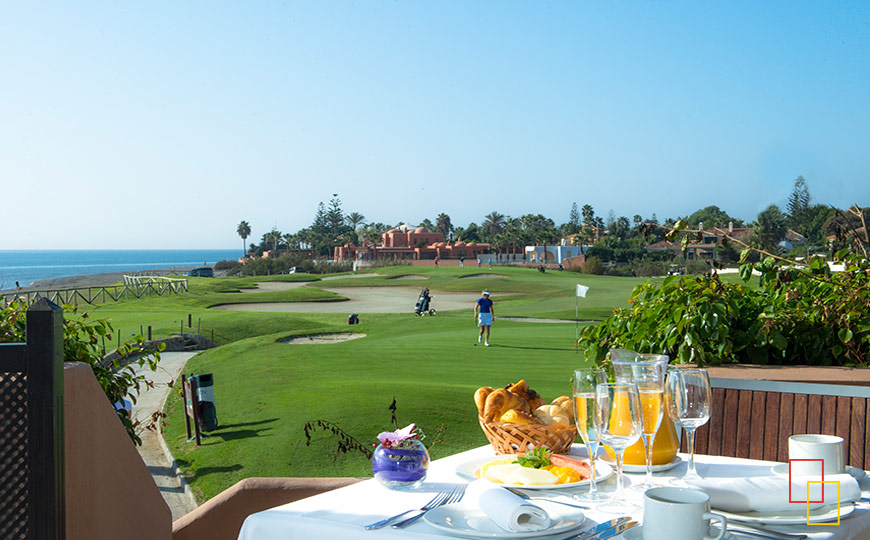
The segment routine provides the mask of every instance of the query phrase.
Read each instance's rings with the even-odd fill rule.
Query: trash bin
[[[197,392],[197,397],[201,417],[200,420],[200,427],[201,431],[206,432],[214,431],[218,427],[218,423],[214,395],[214,387],[213,374],[205,374],[190,376],[196,382]]]

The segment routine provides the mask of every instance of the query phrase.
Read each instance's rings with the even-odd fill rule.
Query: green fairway
[[[333,279],[286,291],[240,293],[238,289],[255,287],[256,282],[287,280],[315,280],[313,276],[191,280],[190,293],[105,304],[88,309],[95,316],[110,318],[123,335],[138,333],[139,325],[151,325],[156,338],[179,330],[189,314],[207,338],[212,330],[221,347],[202,352],[188,362],[185,373],[214,373],[219,427],[197,448],[186,440],[180,394],[173,390],[167,404],[166,440],[200,498],[208,499],[242,478],[256,476],[366,476],[370,474],[370,462],[359,452],[337,455],[335,436],[317,431],[308,447],[303,430],[305,422],[323,420],[334,423],[361,442],[369,446],[380,431],[392,429],[389,406],[395,397],[399,424],[417,423],[431,438],[433,459],[487,443],[478,423],[472,396],[477,386],[503,386],[523,378],[548,401],[570,392],[569,378],[573,369],[584,365],[573,345],[576,325],[499,321],[500,316],[574,319],[576,282],[591,287],[587,297],[580,299],[580,319],[601,319],[617,306],[624,306],[632,288],[644,280],[560,272],[540,273],[532,269],[505,267],[484,269],[398,267],[378,268],[376,277]],[[361,325],[347,326],[346,314],[233,312],[213,310],[209,306],[238,302],[340,301],[342,297],[314,287],[427,287],[435,291],[477,291],[488,288],[494,291],[496,316],[489,348],[477,344],[477,329],[471,309],[440,311],[436,317],[416,317],[410,304],[405,313],[360,315]],[[288,336],[350,331],[367,334],[365,338],[341,343],[292,345],[278,342]],[[459,277],[479,273],[498,274],[505,277]],[[426,276],[425,280],[394,279],[404,275]]]

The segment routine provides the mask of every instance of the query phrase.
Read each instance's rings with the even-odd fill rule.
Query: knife
[[[638,525],[637,521],[633,521],[619,525],[615,528],[601,533],[589,540],[604,540],[621,534],[627,530],[632,528]]]
[[[623,517],[615,518],[609,521],[604,522],[589,530],[566,537],[560,540],[588,540],[600,533],[610,530],[629,521],[631,517],[625,516]]]

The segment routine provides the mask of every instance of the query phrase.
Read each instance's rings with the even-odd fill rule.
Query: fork
[[[365,529],[370,530],[382,528],[397,519],[415,510],[413,508],[401,513],[366,526]],[[438,506],[450,496],[452,492],[450,491],[442,491],[437,494],[428,502],[419,510],[424,510],[431,506],[432,507]]]
[[[578,505],[572,504],[557,500],[553,498],[545,497],[534,497],[527,494],[515,488],[505,487],[505,489],[514,494],[525,500],[543,500],[554,503],[560,504],[574,508],[583,509],[592,509],[588,506]]]
[[[467,484],[458,484],[446,499],[431,505],[427,503],[426,507],[421,508],[418,514],[402,521],[391,525],[392,528],[402,528],[415,522],[431,509],[447,504],[458,502],[463,498]]]

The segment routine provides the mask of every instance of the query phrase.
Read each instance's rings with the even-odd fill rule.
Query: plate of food
[[[524,489],[541,490],[561,489],[589,485],[591,473],[588,460],[566,455],[553,454],[545,449],[536,449],[521,455],[500,456],[475,459],[462,464],[455,469],[458,475],[471,480],[482,478],[491,482]],[[601,481],[612,475],[614,468],[598,459],[596,465],[596,481]]]

